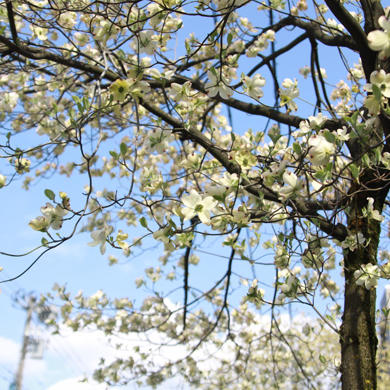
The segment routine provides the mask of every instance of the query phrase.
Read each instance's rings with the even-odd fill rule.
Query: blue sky
[[[106,259],[102,257],[96,248],[91,248],[86,245],[90,240],[88,234],[84,234],[47,255],[28,272],[18,280],[1,286],[0,303],[3,318],[0,329],[0,343],[2,347],[0,354],[0,389],[7,389],[6,383],[11,380],[16,367],[26,314],[23,310],[12,303],[12,297],[20,287],[26,291],[46,292],[50,290],[54,282],[67,285],[70,291],[75,292],[82,290],[87,294],[92,294],[101,288],[112,296],[141,296],[132,283],[134,273],[139,275],[141,271],[130,263],[108,267]],[[103,341],[104,337],[96,332],[76,334],[72,333],[66,337],[60,336],[50,336],[46,330],[39,331],[39,323],[34,316],[33,328],[38,327],[31,333],[44,339],[47,343],[44,350],[43,360],[27,359],[25,371],[25,389],[32,390],[46,389],[55,390],[66,389],[72,380],[72,389],[78,389],[74,383],[80,376],[91,374],[101,356],[116,356],[111,347]],[[0,232],[7,242],[12,242],[21,249],[34,243],[37,233],[32,231],[26,224],[32,215],[27,204],[19,208],[20,215],[14,215],[13,222],[19,218],[26,223],[12,234],[6,235],[11,231],[10,226]],[[7,277],[22,269],[28,263],[28,259],[17,259],[18,264],[12,264],[3,259],[2,266],[6,269],[0,274]],[[100,385],[79,385],[81,389],[101,390],[105,388]],[[53,385],[63,380],[68,380],[63,384]],[[24,243],[19,247],[18,242]]]
[[[54,283],[65,284],[72,293],[82,290],[87,294],[92,294],[101,288],[110,296],[127,296],[140,301],[146,292],[135,288],[133,280],[142,274],[144,269],[155,262],[162,250],[161,245],[133,259],[121,259],[120,264],[110,267],[105,256],[101,256],[98,249],[89,247],[87,243],[91,241],[89,234],[76,234],[71,241],[50,252],[34,265],[27,273],[17,280],[0,286],[0,305],[2,316],[0,328],[0,389],[6,389],[13,376],[16,369],[25,318],[25,312],[12,303],[12,297],[19,288],[27,291],[48,292]],[[24,384],[26,390],[61,390],[66,389],[79,390],[75,383],[85,373],[89,374],[95,365],[100,354],[106,355],[110,349],[101,342],[101,335],[94,333],[86,335],[51,336],[46,333],[42,337],[48,341],[42,360],[27,359]],[[77,176],[71,179],[53,177],[47,181],[41,181],[27,192],[17,183],[0,190],[0,213],[2,222],[0,226],[1,250],[20,253],[29,250],[38,244],[42,234],[34,231],[28,227],[28,222],[40,214],[39,208],[47,201],[43,194],[44,188],[50,188],[56,193],[66,191],[75,200],[87,182],[85,178]],[[310,63],[310,47],[306,44],[299,47],[277,66],[280,77],[297,77],[303,92],[305,85],[311,88],[311,80],[304,80],[298,73],[299,68]],[[322,51],[320,55],[321,64],[327,71],[329,83],[334,84],[345,78],[346,72],[340,65],[340,59],[334,57],[335,49],[329,51]],[[23,271],[34,259],[33,254],[23,258],[0,257],[0,265],[5,269],[0,274],[1,279],[9,278]],[[193,268],[192,281],[209,282],[204,276],[207,272],[216,274],[224,269],[224,261],[203,254],[201,267]],[[255,130],[262,130],[265,121],[245,114],[234,114],[233,120],[234,130],[239,133],[251,127]],[[273,272],[262,270],[262,278],[268,285],[272,283]],[[104,390],[103,386],[92,384],[80,386],[80,390]],[[166,389],[184,387],[181,382],[174,382],[160,387]],[[309,99],[305,104],[307,116],[312,114],[313,106]],[[207,251],[220,251],[214,246],[203,248]],[[378,297],[382,296],[384,281],[378,289]],[[272,97],[272,90],[265,88],[265,93]],[[350,58],[350,63],[356,62],[355,58]],[[186,30],[190,31],[193,25]],[[249,273],[248,267],[245,272]]]

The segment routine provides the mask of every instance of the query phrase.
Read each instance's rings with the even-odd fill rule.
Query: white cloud
[[[24,383],[28,384],[30,390],[104,390],[113,388],[104,384],[99,384],[91,379],[85,383],[80,381],[86,376],[90,379],[93,372],[98,366],[100,358],[104,357],[107,364],[117,358],[127,358],[135,345],[139,346],[157,366],[165,364],[169,361],[178,361],[186,355],[186,346],[175,344],[169,347],[169,340],[156,330],[142,334],[131,334],[107,337],[103,332],[93,329],[74,332],[67,328],[61,327],[61,335],[52,335],[38,326],[33,333],[38,337],[46,341],[42,360],[26,359]],[[219,368],[218,359],[222,357],[234,359],[234,347],[229,342],[225,342],[223,348],[217,350],[214,345],[205,343],[193,356],[199,363],[201,368],[206,370]],[[6,366],[10,371],[15,372],[20,351],[20,345],[12,340],[0,337],[0,366]],[[297,315],[291,319],[287,314],[281,316],[280,327],[288,329],[292,322],[298,328],[308,322],[311,318],[304,315]],[[181,377],[175,377],[165,382],[158,388],[166,390],[179,388],[184,389],[189,388]],[[257,315],[257,326],[267,330],[270,325],[270,315]],[[129,384],[126,389],[140,389],[133,384]],[[120,351],[115,348],[115,344],[121,344]],[[166,342],[166,346],[158,348],[158,345]],[[172,304],[172,309],[176,306]]]
[[[0,353],[0,365],[9,367],[12,366],[12,367],[16,366],[18,359],[20,351],[20,345],[12,340],[6,338],[0,337],[0,346],[1,344]]]
[[[93,381],[83,382],[81,382],[83,378],[81,377],[77,377],[79,378],[71,378],[58,382],[50,387],[46,390],[70,390],[68,389],[75,390],[104,390],[108,389],[107,385],[99,384]]]

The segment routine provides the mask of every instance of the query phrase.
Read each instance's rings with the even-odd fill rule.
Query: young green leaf
[[[120,146],[120,151],[123,156],[125,156],[128,150],[128,148],[126,144],[125,143],[121,143]]]
[[[52,202],[55,198],[55,195],[53,191],[49,189],[45,189],[44,192],[44,193],[48,199],[49,198]]]

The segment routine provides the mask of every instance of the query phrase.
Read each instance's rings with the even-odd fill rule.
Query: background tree
[[[195,384],[202,384],[199,365],[192,356],[207,341],[217,349],[233,342],[237,358],[222,364],[223,371],[234,367],[243,389],[266,379],[262,372],[252,373],[255,356],[250,349],[243,355],[238,324],[257,323],[251,307],[268,307],[272,316],[267,337],[250,335],[256,349],[270,342],[272,382],[268,385],[280,389],[283,356],[278,349],[281,342],[299,368],[298,385],[314,389],[316,373],[307,371],[305,360],[279,328],[277,308],[293,302],[311,306],[323,325],[339,335],[341,350],[341,382],[344,390],[377,388],[375,309],[377,279],[388,276],[388,252],[382,250],[378,264],[379,244],[389,186],[390,154],[388,148],[390,80],[389,74],[390,36],[389,12],[377,0],[312,2],[202,1],[65,1],[1,1],[1,98],[3,127],[1,145],[4,174],[0,178],[1,186],[10,185],[21,176],[26,189],[38,178],[50,177],[55,173],[70,176],[84,175],[88,184],[77,199],[68,197],[66,181],[60,193],[45,189],[49,202],[42,206],[40,216],[30,221],[31,228],[43,233],[37,258],[72,238],[79,229],[91,232],[92,242],[103,255],[108,247],[119,249],[130,258],[153,239],[165,245],[159,266],[146,269],[147,281],[139,277],[136,282],[139,286],[151,285],[151,293],[137,310],[129,299],[110,301],[102,292],[88,298],[78,294],[73,303],[63,287],[56,288],[64,303],[62,314],[67,325],[76,329],[94,323],[106,333],[157,330],[172,342],[185,344],[189,355],[180,363],[149,367],[130,358],[118,360],[95,374],[100,379],[115,383],[146,375],[153,385],[179,372]],[[196,286],[191,279],[202,250],[217,242],[228,249],[224,273]],[[179,294],[159,291],[156,282],[165,278],[182,291],[182,308],[172,304]],[[273,285],[266,288],[262,267],[274,268]],[[262,247],[275,253],[273,261],[260,262]],[[243,301],[237,299],[239,281],[248,285]],[[338,285],[336,261],[343,272],[344,286]],[[328,76],[321,63],[331,63]],[[342,301],[337,294],[340,288],[345,292]],[[115,308],[117,314],[109,315],[108,308]],[[139,352],[141,361],[147,359],[144,352]],[[327,368],[327,358],[318,359]],[[212,384],[217,388],[226,385],[220,382]],[[275,348],[274,337],[280,338]]]

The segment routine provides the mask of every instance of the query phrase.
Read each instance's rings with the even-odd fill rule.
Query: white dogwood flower
[[[354,276],[356,280],[356,284],[364,287],[369,290],[370,289],[377,287],[377,283],[379,278],[380,278],[380,268],[376,265],[369,263],[368,264],[362,265],[362,269],[357,270],[354,272]]]
[[[50,224],[50,222],[47,218],[43,216],[39,216],[39,217],[33,219],[29,222],[29,226],[34,230],[43,232],[47,231],[48,228]]]
[[[285,185],[284,187],[279,190],[279,193],[281,197],[286,199],[294,196],[302,187],[302,183],[294,173],[290,171],[285,171],[283,174],[283,181]]]
[[[329,162],[330,158],[336,151],[335,145],[329,142],[321,135],[315,135],[310,138],[308,143],[309,145],[309,149],[308,156],[313,165],[321,165],[325,164]]]
[[[374,200],[372,197],[368,197],[367,199],[368,203],[367,208],[368,216],[373,219],[381,222],[384,220],[384,216],[379,213],[379,211],[374,209]]]
[[[368,34],[367,38],[368,42],[370,48],[375,51],[379,51],[379,58],[383,60],[387,59],[390,55],[390,20],[385,17],[386,16],[382,16],[378,18],[378,23],[384,31],[378,30],[372,31]]]
[[[256,74],[252,77],[249,77],[244,75],[242,76],[243,88],[246,94],[254,99],[258,100],[259,99],[263,96],[263,92],[262,88],[265,84],[265,80],[260,74]]]
[[[6,177],[4,175],[0,174],[0,188],[4,187],[6,183]]]
[[[207,196],[203,198],[201,195],[194,190],[191,190],[190,194],[186,196],[183,196],[182,201],[186,207],[181,210],[185,220],[188,220],[197,215],[202,222],[206,224],[210,224],[210,213],[216,206],[218,202],[214,200],[211,196]]]
[[[389,98],[390,96],[390,73],[387,73],[382,69],[378,71],[373,71],[370,76],[370,83],[366,84],[364,88],[366,91],[371,92],[373,91],[372,86],[376,85],[380,91],[382,95]]]
[[[288,110],[296,111],[298,109],[297,105],[294,101],[295,98],[299,96],[299,92],[297,80],[292,81],[292,80],[288,78],[283,81],[282,86],[285,88],[279,90],[280,96],[281,106],[286,105],[287,105]]]
[[[51,203],[46,203],[46,206],[41,207],[41,211],[43,215],[33,219],[29,222],[29,226],[33,229],[37,231],[42,231],[42,232],[46,231],[50,227],[58,231],[62,226],[63,221],[63,217],[69,212],[58,204],[55,208]]]
[[[113,229],[111,226],[106,225],[101,229],[96,230],[90,233],[93,240],[93,241],[87,244],[90,246],[95,246],[99,245],[101,254],[104,254],[106,250],[106,242],[107,238],[111,233]]]
[[[49,222],[50,227],[51,227],[56,230],[59,230],[62,226],[63,221],[63,217],[69,212],[63,208],[59,205],[58,204],[55,208],[51,203],[46,203],[46,205],[42,207],[41,206],[41,211],[44,216],[45,217],[46,217]]]
[[[215,75],[212,71],[208,72],[209,81],[206,85],[206,88],[207,92],[210,97],[215,97],[218,93],[222,99],[229,99],[233,94],[233,90],[228,86],[228,82],[222,75],[221,79]]]

